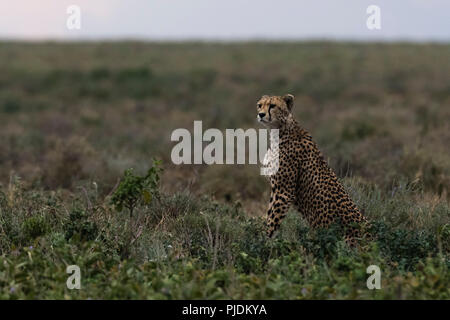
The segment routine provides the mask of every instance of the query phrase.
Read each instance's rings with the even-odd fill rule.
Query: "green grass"
[[[0,299],[200,299],[450,299],[450,155],[448,148],[450,141],[450,61],[450,46],[445,44],[367,44],[318,42],[225,44],[211,43],[19,43],[5,42],[0,45],[0,249]],[[294,115],[311,133],[359,206],[372,222],[377,240],[358,251],[347,248],[337,230],[312,230],[293,209],[274,240],[265,239],[264,216],[269,196],[267,183],[256,166],[175,166],[170,162],[171,132],[178,127],[192,129],[194,120],[203,120],[203,128],[255,128],[255,103],[262,94],[295,94]],[[126,168],[142,176],[149,168],[153,157],[162,159],[164,171],[158,184],[152,187],[160,196],[137,202],[131,218],[129,212],[112,205],[113,195]],[[81,267],[81,290],[66,289],[66,267],[72,263]],[[382,290],[368,290],[366,268],[374,264],[381,268]]]
[[[0,297],[7,299],[120,299],[310,299],[449,299],[450,235],[450,208],[444,202],[432,207],[421,204],[421,192],[403,185],[392,195],[380,194],[379,190],[362,186],[351,179],[346,181],[347,186],[360,196],[360,205],[367,204],[366,212],[372,218],[377,241],[368,244],[360,250],[350,250],[336,230],[311,230],[295,211],[290,212],[274,240],[266,239],[263,218],[247,216],[239,204],[231,205],[222,204],[205,196],[200,198],[184,193],[165,195],[147,205],[139,205],[130,221],[127,211],[117,212],[110,203],[110,198],[96,199],[92,193],[73,193],[69,202],[64,201],[62,192],[24,191],[19,180],[1,193]],[[70,290],[66,288],[66,265],[76,264],[81,268],[82,290]],[[382,290],[368,290],[366,268],[374,263],[382,269]],[[416,220],[419,213],[424,220],[418,226]],[[133,235],[130,242],[129,232],[130,227]]]

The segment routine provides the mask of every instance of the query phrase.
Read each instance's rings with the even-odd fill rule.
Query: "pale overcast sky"
[[[48,40],[117,39],[179,40],[192,39],[217,40],[277,39],[341,39],[370,41],[375,40],[450,41],[450,0],[271,0],[92,0],[13,0],[0,0],[0,39]],[[366,27],[367,7],[373,4],[381,8],[381,30],[370,30]],[[66,10],[69,5],[78,5],[81,10],[81,30],[67,30],[66,23],[68,16]]]

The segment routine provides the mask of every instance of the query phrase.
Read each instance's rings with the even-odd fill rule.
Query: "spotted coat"
[[[291,206],[295,207],[309,223],[313,228],[322,227],[327,228],[334,223],[340,223],[344,228],[346,242],[353,246],[359,238],[368,234],[361,232],[361,227],[367,226],[367,221],[347,193],[334,172],[329,166],[309,133],[298,124],[291,114],[294,98],[291,94],[283,96],[264,96],[257,102],[257,120],[270,129],[278,129],[279,134],[278,155],[279,166],[277,172],[269,177],[271,190],[269,205],[267,212],[267,235],[272,237]],[[274,157],[274,152],[269,150],[265,160],[265,166],[269,166]]]

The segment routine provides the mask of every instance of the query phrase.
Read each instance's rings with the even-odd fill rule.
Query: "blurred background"
[[[347,1],[345,5],[332,1],[205,1],[80,1],[1,2],[0,41],[0,180],[4,185],[16,174],[31,188],[72,190],[94,180],[103,194],[109,192],[125,168],[133,167],[142,172],[148,168],[152,157],[161,158],[164,164],[163,189],[169,192],[187,190],[210,194],[223,201],[241,201],[254,213],[262,212],[261,194],[267,195],[267,186],[259,175],[257,165],[213,166],[171,165],[171,131],[179,127],[192,130],[193,120],[203,120],[203,128],[256,128],[254,104],[261,95],[292,93],[296,96],[294,114],[300,122],[314,137],[332,166],[341,177],[352,176],[366,183],[388,190],[400,180],[419,182],[430,195],[447,198],[450,178],[450,100],[450,25],[448,1]],[[373,3],[380,8],[380,29],[369,30],[366,23],[370,15],[365,11]],[[66,9],[75,4],[80,10],[80,29],[68,29],[67,22],[71,15]]]

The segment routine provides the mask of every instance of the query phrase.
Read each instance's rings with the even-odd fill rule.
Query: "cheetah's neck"
[[[298,122],[291,116],[287,119],[287,120],[279,129],[279,135],[280,141],[286,139],[298,138],[299,139],[306,136],[309,136],[309,134],[306,130],[302,128]]]

